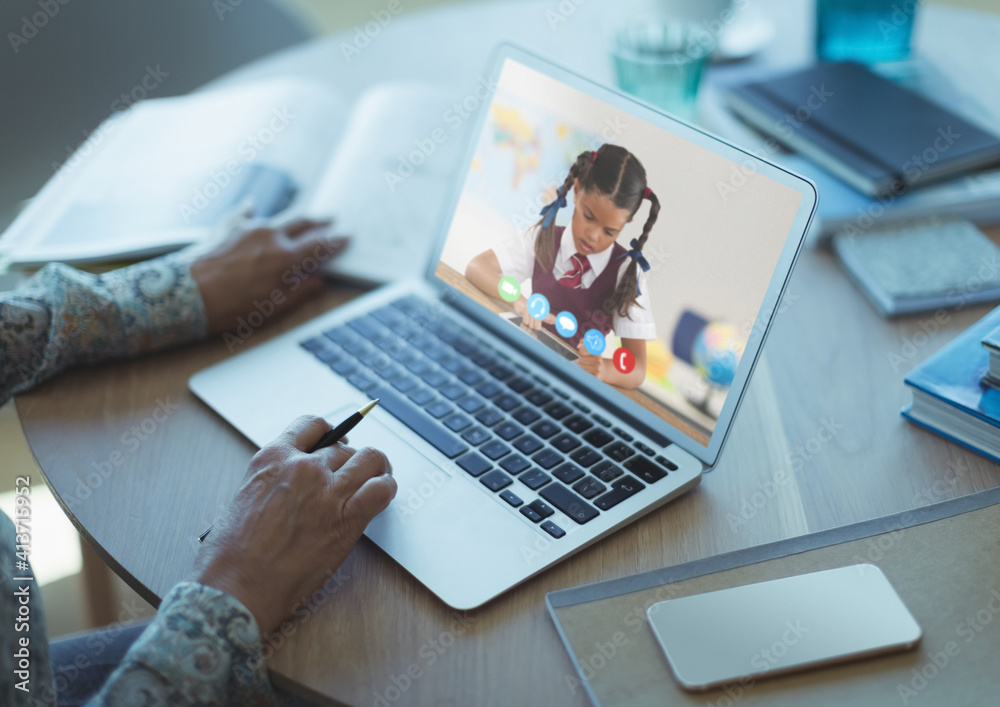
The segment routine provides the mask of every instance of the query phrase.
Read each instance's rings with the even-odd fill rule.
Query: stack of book
[[[727,95],[730,107],[748,122],[818,164],[855,189],[871,197],[895,197],[913,189],[949,179],[1000,162],[1000,138],[950,110],[853,62],[821,64],[768,79],[734,86]]]
[[[751,69],[717,72],[712,82],[732,113],[769,138],[764,147],[769,155],[785,167],[810,177],[820,191],[818,244],[830,243],[847,271],[884,317],[980,301],[1000,300],[999,278],[949,301],[947,295],[985,263],[996,262],[996,247],[975,231],[974,225],[1000,222],[1000,136],[980,103],[957,96],[935,68],[915,63],[907,86],[881,75],[889,70],[846,62],[819,64],[800,70],[768,76]],[[733,136],[739,130],[717,109],[708,117],[713,128]],[[922,228],[921,220],[943,218],[967,223],[946,233],[939,228]],[[796,155],[779,152],[778,145],[795,151]],[[878,269],[865,266],[876,261]]]
[[[912,403],[901,412],[908,419],[991,459],[1000,462],[1000,307],[991,312],[906,376],[903,382],[912,389]]]

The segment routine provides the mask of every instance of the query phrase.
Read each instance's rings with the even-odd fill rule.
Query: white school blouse
[[[521,282],[532,278],[535,262],[535,227],[515,233],[493,248],[503,274],[513,276]],[[644,273],[639,267],[637,271],[640,294],[627,311],[627,316],[622,316],[617,312],[612,313],[612,331],[621,338],[656,340],[656,332],[650,304],[649,291]],[[573,268],[572,257],[577,252],[568,226],[563,233],[552,273],[557,280],[567,274]],[[603,251],[587,256],[591,267],[582,275],[581,286],[588,288],[610,263],[613,246]],[[615,285],[620,282],[627,267],[631,262],[631,258],[622,257]]]

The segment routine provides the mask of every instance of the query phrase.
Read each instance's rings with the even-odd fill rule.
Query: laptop
[[[818,195],[810,182],[642,103],[513,45],[498,49],[475,106],[465,107],[472,133],[429,267],[422,277],[378,288],[289,332],[193,375],[189,388],[256,445],[268,444],[296,415],[317,414],[334,424],[374,397],[381,403],[349,436],[352,447],[375,446],[389,457],[398,486],[398,495],[365,534],[446,604],[463,611],[480,605],[695,487],[718,460],[815,209]],[[641,164],[660,211],[640,252],[633,247],[651,218],[652,199],[643,198],[630,222],[614,222],[616,201],[586,201],[601,189],[567,191],[565,207],[555,210],[551,232],[564,234],[572,251],[580,234],[616,235],[614,245],[588,254],[589,270],[576,283],[532,265],[531,239],[538,237],[541,208],[553,202],[573,163],[596,153],[622,156],[622,148]],[[623,308],[571,312],[572,306],[619,284],[634,260],[636,294],[624,289]],[[496,292],[471,275],[472,262],[512,263],[499,279]],[[539,294],[554,308],[533,326],[512,315],[518,296],[532,302],[518,313],[533,318],[543,315]]]

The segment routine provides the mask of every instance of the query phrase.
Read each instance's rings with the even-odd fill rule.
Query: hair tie
[[[643,199],[650,199],[652,195],[652,191],[651,188],[647,187],[644,192],[643,197]]]
[[[590,158],[591,163],[597,162],[596,161],[598,155],[597,151],[592,151],[591,154],[591,160]]]
[[[559,208],[566,207],[567,202],[561,188],[557,192],[557,197],[550,203],[541,210],[540,215],[544,216],[542,224],[543,229],[550,227]]]
[[[643,255],[639,247],[638,239],[632,239],[630,243],[631,249],[625,252],[622,257],[628,256],[629,257],[636,261],[643,272],[648,272],[650,269],[650,265]],[[640,290],[637,277],[636,286],[636,296],[642,295]]]
[[[641,252],[639,244],[637,239],[632,239],[630,243],[631,247],[625,254],[637,262],[644,272],[648,272],[650,269],[650,265]]]

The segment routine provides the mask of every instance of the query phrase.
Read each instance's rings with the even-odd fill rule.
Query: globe
[[[744,344],[733,327],[723,322],[710,322],[696,335],[692,348],[692,361],[697,372],[709,383],[723,387],[729,386],[732,382],[743,351]]]

